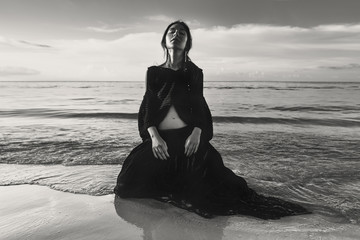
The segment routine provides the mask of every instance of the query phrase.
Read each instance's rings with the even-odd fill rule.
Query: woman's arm
[[[213,136],[213,127],[212,116],[210,110],[206,101],[203,95],[203,90],[204,80],[203,71],[194,64],[191,61],[188,66],[189,70],[187,74],[188,83],[190,86],[190,97],[192,114],[193,122],[193,126],[201,129],[201,139],[205,141],[210,141]]]
[[[196,69],[193,74],[190,85],[191,85],[191,102],[194,125],[194,126],[199,128],[203,130],[205,126],[206,120],[205,114],[204,111],[204,102],[205,100],[203,94],[203,73],[201,69]]]
[[[141,138],[144,140],[149,138],[149,135],[147,129],[152,126],[156,126],[154,121],[156,112],[157,98],[156,98],[154,86],[155,86],[155,74],[153,69],[149,68],[147,71],[146,78],[146,90],[141,104],[139,109],[138,118],[138,127]]]
[[[170,157],[168,153],[168,148],[166,142],[162,139],[155,126],[152,126],[147,129],[147,130],[149,134],[152,141],[152,150],[155,157],[160,159],[165,160]]]
[[[195,153],[196,153],[200,144],[200,139],[202,130],[200,128],[196,127],[194,127],[193,131],[187,139],[185,143],[185,152],[184,152],[186,156],[190,156]]]
[[[185,142],[185,153],[187,157],[197,152],[200,142],[201,136],[204,132],[205,125],[204,112],[204,108],[202,102],[204,101],[203,94],[203,74],[201,69],[194,67],[190,73],[192,73],[188,76],[190,88],[191,109],[191,113],[193,116],[193,122],[194,128],[192,132]]]
[[[194,67],[193,74],[191,78],[191,98],[192,112],[194,120],[194,126],[202,129],[202,135],[201,139],[208,141],[212,139],[213,133],[213,129],[211,112],[203,95],[203,72],[199,67]]]

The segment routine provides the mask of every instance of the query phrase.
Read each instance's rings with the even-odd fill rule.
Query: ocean
[[[247,180],[250,186],[261,194],[278,197],[299,203],[331,222],[360,225],[360,82],[259,82],[255,81],[241,82],[219,82],[204,82],[204,94],[212,112],[214,123],[214,138],[210,141],[223,157],[225,165]],[[131,149],[141,142],[137,128],[137,112],[145,90],[143,82],[20,82],[2,81],[0,85],[0,185],[39,184],[61,191],[93,195],[103,195],[112,194],[121,165]]]

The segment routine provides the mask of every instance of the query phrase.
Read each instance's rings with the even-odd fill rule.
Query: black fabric
[[[176,71],[171,69],[154,66],[148,68],[146,76],[146,91],[138,113],[138,127],[140,135],[143,140],[150,138],[147,129],[151,126],[158,126],[165,117],[170,107],[173,105],[182,120],[188,125],[194,127],[198,127],[202,129],[202,137],[208,141],[213,137],[213,129],[211,113],[207,103],[203,96],[203,71],[191,62],[187,62],[183,68]]]
[[[189,157],[184,156],[184,148],[185,142],[192,130],[191,125],[184,128],[171,130],[159,131],[160,135],[167,143],[169,149],[170,159],[166,160],[156,159],[152,152],[152,143],[150,139],[147,139],[133,150],[126,159],[117,180],[117,185],[114,190],[117,195],[124,198],[152,198],[171,203],[176,206],[192,211],[204,217],[210,218],[215,215],[225,215],[240,214],[249,215],[264,219],[277,219],[281,217],[286,216],[309,213],[306,209],[296,204],[272,197],[266,197],[258,194],[248,186],[245,180],[235,174],[229,169],[224,166],[223,161],[220,155],[208,141],[202,141],[196,154]]]
[[[134,148],[125,160],[114,191],[119,196],[125,198],[154,198],[194,212],[205,217],[211,217],[215,215],[245,214],[265,219],[275,219],[285,216],[309,213],[306,209],[298,205],[275,198],[259,195],[249,187],[244,179],[234,174],[230,169],[226,168],[220,155],[209,142],[213,135],[213,124],[210,110],[203,96],[203,74],[201,69],[191,62],[187,62],[183,68],[176,71],[170,69],[154,66],[148,68],[146,82],[146,91],[139,110],[138,119],[139,133],[143,140],[141,144]],[[147,130],[151,125],[157,127],[164,118],[172,104],[181,118],[188,126],[184,128],[163,131],[158,130],[161,136],[167,143],[170,159],[162,160],[155,158],[152,151],[152,143]],[[202,129],[200,145],[197,153],[189,157],[184,156],[184,147],[186,139],[191,133],[195,126]]]

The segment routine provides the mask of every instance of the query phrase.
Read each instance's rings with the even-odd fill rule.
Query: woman
[[[166,61],[162,65],[149,67],[147,72],[146,91],[138,114],[138,126],[143,142],[133,150],[125,160],[114,191],[119,196],[125,198],[153,198],[171,203],[179,207],[195,212],[204,217],[211,217],[215,215],[245,214],[265,219],[275,219],[285,216],[309,213],[306,209],[298,205],[274,198],[261,196],[248,187],[246,181],[224,166],[222,158],[209,142],[213,135],[212,116],[203,95],[203,75],[202,70],[189,60],[188,53],[192,45],[192,40],[189,28],[184,22],[177,21],[170,24],[165,31],[161,43],[166,55]]]

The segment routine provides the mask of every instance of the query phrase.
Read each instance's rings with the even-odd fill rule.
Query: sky
[[[193,62],[204,70],[205,81],[334,81],[339,82],[360,81],[360,0],[182,0],[175,1],[165,0],[0,0],[0,81],[144,81],[147,67],[164,63],[164,54],[160,44],[161,37],[168,24],[175,20],[181,19],[189,24],[193,38],[193,47],[189,54]]]

